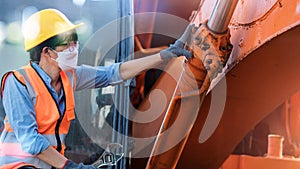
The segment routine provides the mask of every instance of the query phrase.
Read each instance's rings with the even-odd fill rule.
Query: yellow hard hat
[[[76,28],[82,25],[83,23],[76,24],[76,25],[72,24],[69,20],[64,14],[59,11],[55,9],[45,9],[35,13],[27,19],[24,23],[23,28],[23,32],[25,43],[25,50],[27,51],[38,45],[44,41],[54,36],[68,31]]]

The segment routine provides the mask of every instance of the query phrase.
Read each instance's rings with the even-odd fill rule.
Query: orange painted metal
[[[299,106],[300,98],[300,91],[298,91],[287,98],[287,99],[274,110],[265,118],[261,121],[259,123],[255,128],[251,130],[251,135],[252,139],[248,141],[250,146],[251,143],[252,148],[247,150],[244,154],[259,155],[261,156],[265,154],[267,150],[267,136],[271,133],[275,134],[280,135],[284,138],[282,152],[283,156],[292,156],[296,158],[299,157],[299,147],[300,139],[299,141],[300,135],[299,136],[300,129],[300,125],[299,121],[300,117],[300,104]],[[244,138],[243,142],[244,140],[248,138]]]
[[[299,90],[300,80],[298,77],[300,73],[300,50],[299,45],[300,25],[300,4],[299,0],[279,0],[275,1],[245,0],[240,0],[229,26],[231,34],[231,41],[234,47],[230,58],[222,74],[212,81],[210,88],[210,92],[203,101],[196,120],[177,164],[176,169],[183,169],[198,168],[203,169],[218,169],[232,152],[236,146],[250,130],[254,128],[255,126],[289,98],[292,94]],[[205,128],[210,112],[211,106],[218,94],[226,90],[226,99],[222,117],[212,135],[203,142],[199,142],[199,138]],[[159,126],[164,118],[160,118],[155,121],[143,124],[143,128],[139,130],[139,124],[133,123],[133,136],[138,137],[147,137],[147,132],[154,136],[159,130]],[[207,19],[211,13],[215,0],[206,0],[203,5],[198,16],[194,22],[197,25]],[[168,81],[162,76],[153,89],[165,90],[165,86],[176,86],[176,80]],[[172,97],[173,93],[169,87],[166,96],[169,100]],[[255,163],[262,165],[265,160],[268,164],[268,159],[262,157],[260,161]],[[285,135],[285,140],[292,140],[296,144],[299,136],[288,139]],[[175,69],[178,64],[170,63],[169,67]],[[291,163],[288,161],[284,161],[279,164],[283,166]],[[143,164],[131,168],[144,168]],[[297,130],[290,129],[290,133],[296,133]],[[294,117],[288,121],[297,121]],[[297,161],[291,162],[297,166]],[[143,103],[149,102],[148,100],[144,100]],[[141,109],[147,104],[142,104]],[[292,125],[292,129],[298,125]],[[245,8],[247,12],[242,12]],[[293,109],[297,109],[295,105]]]
[[[152,0],[151,3],[142,3],[142,1],[140,0],[134,0],[134,10],[136,14],[147,12],[153,12],[157,11],[158,0]],[[153,13],[152,18],[151,16],[150,21],[148,17],[147,20],[141,17],[139,17],[135,18],[135,30],[141,29],[147,29],[147,32],[153,32],[155,20],[155,13]],[[135,35],[135,38],[137,38],[139,42],[142,46],[144,48],[150,48],[151,46],[152,34],[150,33],[146,34]],[[146,25],[146,28],[145,27]]]
[[[200,28],[194,28],[192,32],[191,41],[188,45],[194,56],[192,59],[185,61],[184,66],[185,68],[178,82],[176,90],[172,99],[155,142],[150,158],[146,167],[147,169],[162,168],[166,168],[170,169],[175,168],[182,152],[197,114],[202,101],[206,94],[209,88],[211,80],[216,77],[228,60],[232,47],[229,40],[230,36],[229,30],[224,34],[214,34],[207,28],[206,23],[203,23]],[[169,151],[165,151],[165,147],[172,144],[174,141],[178,141],[179,143]],[[176,123],[181,125],[171,128],[172,131],[167,134],[162,134]],[[183,138],[179,137],[183,136]]]
[[[300,162],[298,159],[288,158],[276,158],[260,157],[256,157],[244,155],[232,155],[228,157],[228,158],[224,163],[219,169],[298,169],[300,166]]]
[[[284,114],[284,118],[280,118],[285,120],[284,121],[284,127],[282,127],[286,130],[286,134],[285,141],[287,145],[286,147],[287,151],[288,145],[292,146],[292,152],[285,152],[289,155],[296,157],[300,157],[300,131],[300,90],[295,93],[283,103],[285,106]]]

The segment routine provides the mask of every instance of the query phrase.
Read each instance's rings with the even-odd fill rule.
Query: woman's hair
[[[72,41],[76,41],[78,40],[78,36],[75,30],[72,30],[52,37],[46,40],[40,44],[33,48],[28,51],[30,55],[30,61],[34,62],[39,63],[41,55],[42,49],[45,47],[49,47],[53,49],[58,46],[64,45],[68,42]]]

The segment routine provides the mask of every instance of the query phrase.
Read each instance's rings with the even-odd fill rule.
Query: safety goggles
[[[71,42],[63,43],[55,46],[68,46],[69,51],[72,52],[76,49],[79,49],[80,42],[78,41],[69,41]]]

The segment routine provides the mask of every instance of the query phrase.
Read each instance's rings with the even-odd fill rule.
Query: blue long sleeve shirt
[[[8,117],[8,121],[11,126],[15,136],[18,141],[21,145],[24,152],[34,155],[38,154],[42,152],[47,149],[50,145],[49,141],[45,137],[38,133],[38,128],[35,116],[34,106],[31,100],[31,98],[25,86],[22,85],[13,75],[9,75],[5,83],[5,87],[3,93],[3,105],[5,112]],[[115,85],[123,82],[120,76],[119,71],[119,67],[120,63],[118,63],[108,66],[102,66],[94,67],[85,65],[79,66],[75,69],[76,83],[76,87],[75,91],[86,89],[89,89],[103,87],[110,85]],[[61,112],[64,112],[65,105],[65,101],[63,99],[63,91],[62,89],[59,96],[51,85],[51,79],[36,63],[32,63],[32,65],[37,72],[44,81],[53,96],[55,100],[58,104]],[[4,130],[1,135],[1,139],[0,142],[4,142],[6,138],[7,132]]]

